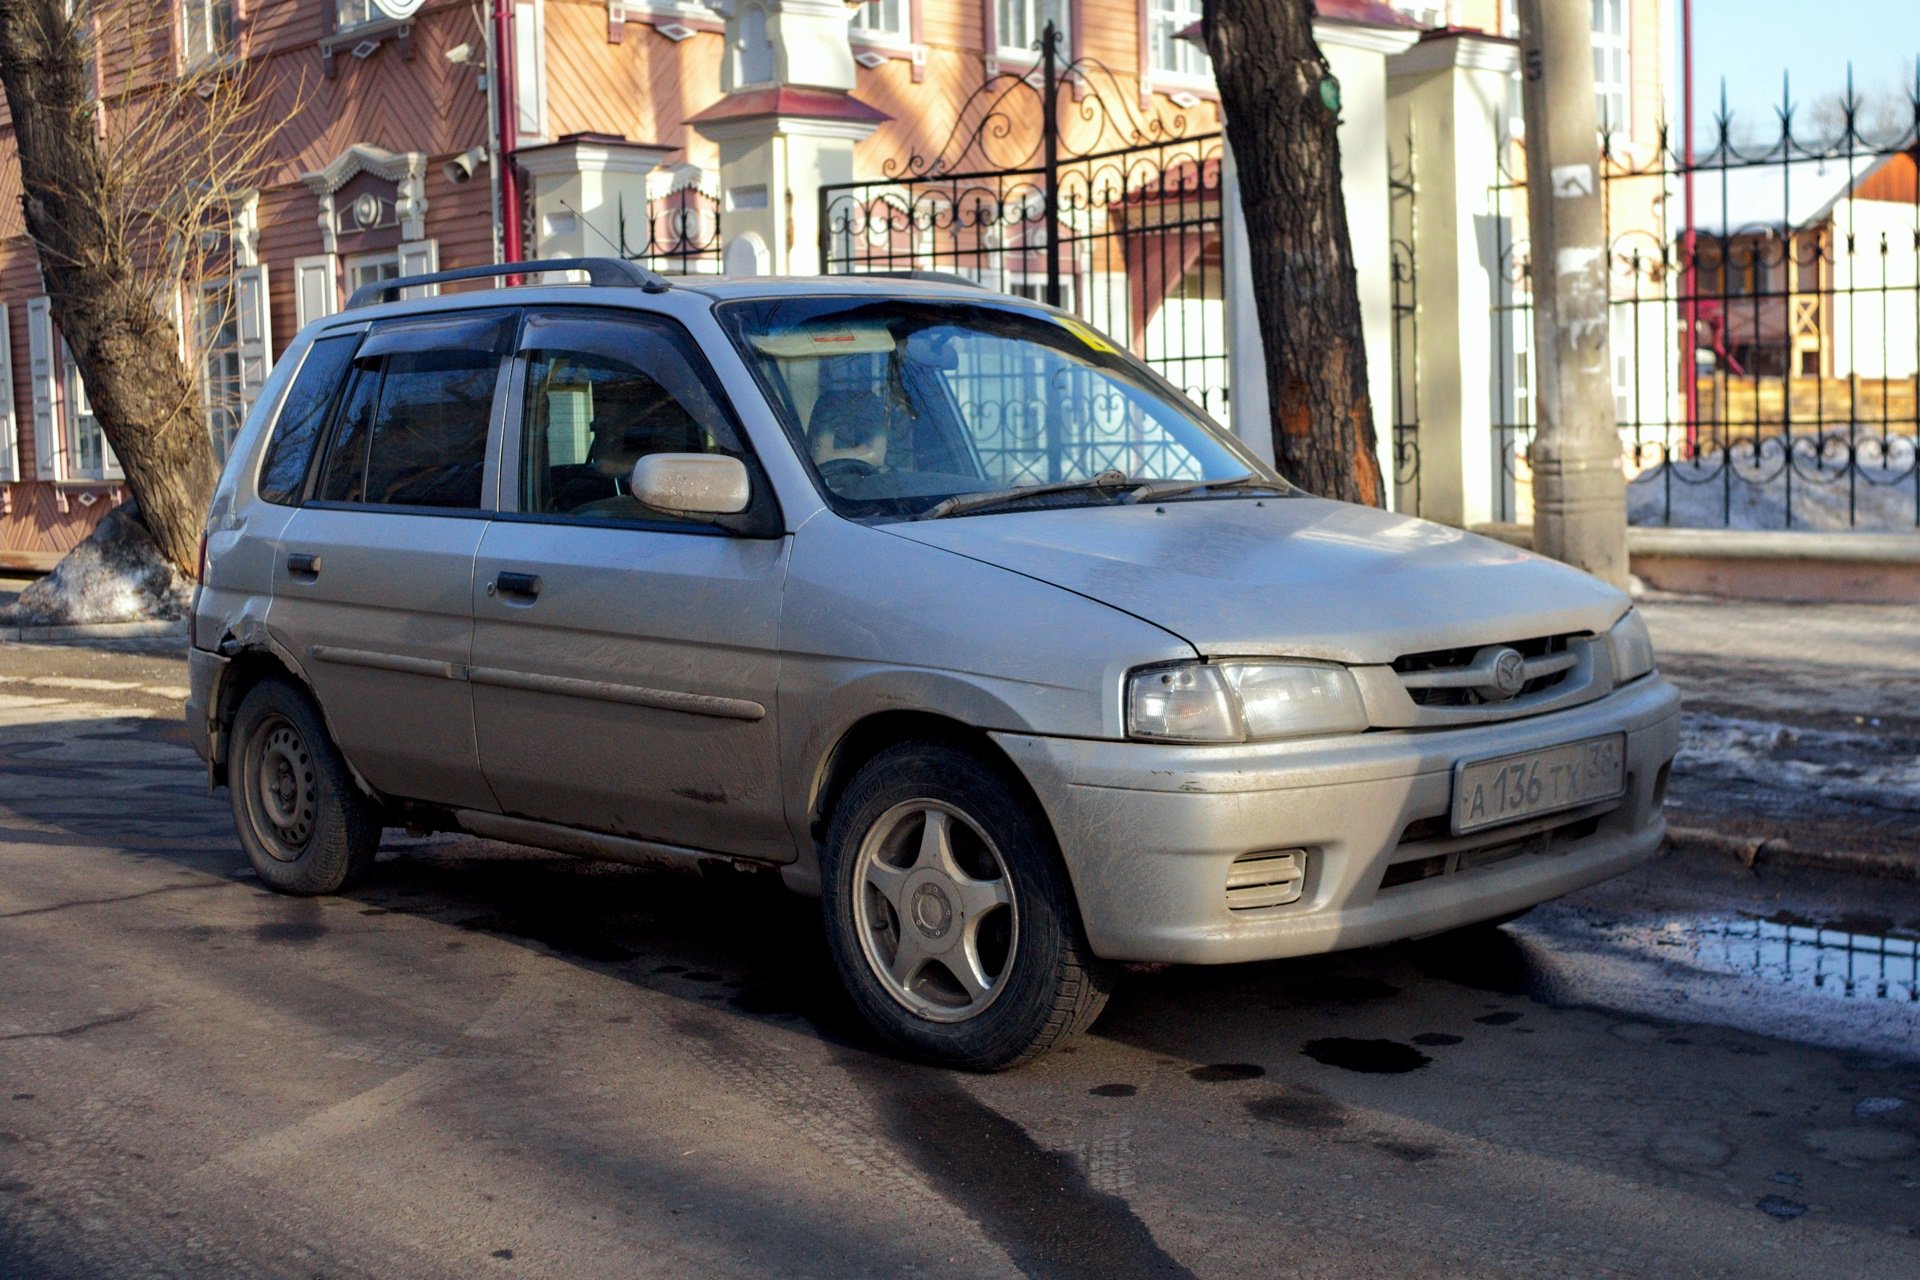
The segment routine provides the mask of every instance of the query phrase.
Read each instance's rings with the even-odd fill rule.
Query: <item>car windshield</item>
[[[817,296],[725,304],[717,310],[837,512],[855,518],[939,517],[1021,505],[1113,503],[1165,491],[1191,497],[1283,491],[1282,481],[1129,354],[1072,317],[983,302]]]

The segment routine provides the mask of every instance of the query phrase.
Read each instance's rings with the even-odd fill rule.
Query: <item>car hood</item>
[[[1099,601],[1161,626],[1208,655],[1290,655],[1361,664],[1386,663],[1402,654],[1608,628],[1629,607],[1626,595],[1590,575],[1509,545],[1438,524],[1358,505],[1297,496],[1195,500],[1125,506],[1094,505],[953,517],[883,526],[897,536],[999,566]]]

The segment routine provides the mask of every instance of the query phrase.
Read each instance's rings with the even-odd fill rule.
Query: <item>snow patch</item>
[[[1745,781],[1811,800],[1819,798],[1890,810],[1920,811],[1920,755],[1910,740],[1844,732],[1796,728],[1776,723],[1685,713],[1674,772],[1694,777]]]
[[[20,592],[8,621],[15,626],[60,626],[155,620],[172,621],[186,617],[193,583],[164,557],[142,524],[132,503],[126,503],[109,512],[91,534],[60,561],[53,571]]]
[[[1817,457],[1813,437],[1797,437],[1790,467],[1778,436],[1762,439],[1758,445],[1737,442],[1726,454],[1666,462],[1642,470],[1628,485],[1629,520],[1632,525],[1757,530],[1869,531],[1912,532],[1916,530],[1916,444],[1914,436],[1881,436],[1864,423],[1853,442],[1845,432],[1830,433],[1821,442]]]

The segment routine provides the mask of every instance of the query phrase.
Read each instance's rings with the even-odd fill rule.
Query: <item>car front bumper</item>
[[[1318,740],[1201,747],[998,733],[994,737],[1031,783],[1056,832],[1094,953],[1114,960],[1227,963],[1320,953],[1426,935],[1516,912],[1620,873],[1654,856],[1665,836],[1662,796],[1678,742],[1679,696],[1657,673],[1583,706],[1520,720],[1462,729],[1389,731]],[[1626,734],[1626,792],[1621,798],[1459,837],[1448,833],[1454,764],[1563,744],[1612,733]],[[1305,853],[1298,900],[1240,910],[1228,902],[1228,876],[1237,858],[1280,849]]]

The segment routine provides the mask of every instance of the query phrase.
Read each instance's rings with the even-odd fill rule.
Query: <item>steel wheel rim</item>
[[[1019,936],[1018,905],[1008,865],[992,839],[971,817],[955,807],[927,798],[896,804],[873,823],[861,841],[853,870],[853,921],[869,970],[892,999],[920,1018],[941,1023],[961,1022],[979,1015],[1001,995],[1012,972]]]
[[[302,734],[284,717],[274,714],[262,721],[248,753],[246,785],[253,825],[266,851],[279,862],[294,862],[302,856],[313,833],[317,806],[314,760]]]

